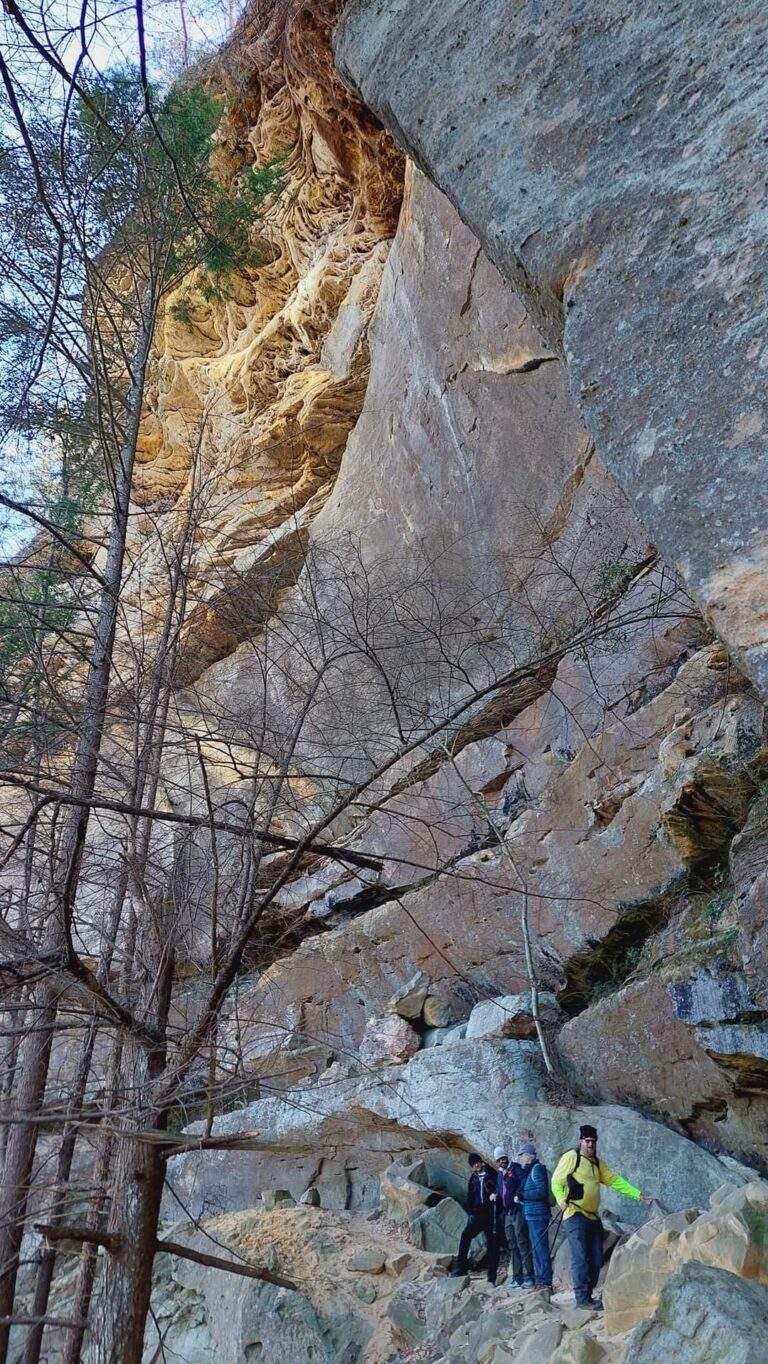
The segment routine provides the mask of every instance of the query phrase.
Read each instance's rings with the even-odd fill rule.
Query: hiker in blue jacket
[[[518,1160],[523,1169],[522,1205],[531,1245],[537,1287],[551,1290],[553,1274],[549,1244],[548,1230],[550,1221],[549,1178],[547,1167],[538,1159],[534,1143],[527,1142],[521,1145],[518,1155]]]
[[[503,1147],[497,1147],[494,1152],[494,1159],[499,1167],[496,1186],[497,1210],[497,1239],[500,1228],[504,1228],[511,1259],[511,1275],[507,1286],[511,1289],[533,1288],[534,1283],[530,1241],[526,1222],[523,1215],[522,1191],[525,1175],[521,1165],[510,1161]]]

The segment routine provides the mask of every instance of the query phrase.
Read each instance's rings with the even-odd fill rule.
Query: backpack
[[[579,1166],[582,1156],[579,1148],[574,1148],[577,1159],[574,1171],[566,1177],[566,1184],[568,1191],[568,1201],[573,1201],[577,1202],[582,1200],[584,1195],[584,1184],[575,1178],[575,1173]]]

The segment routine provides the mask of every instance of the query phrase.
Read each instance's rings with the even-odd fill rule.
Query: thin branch
[[[0,492],[0,504],[30,519],[51,535],[68,553],[74,557],[99,584],[104,591],[114,597],[114,592],[101,574],[93,566],[88,557],[76,548],[61,532],[54,522],[34,511],[28,506],[10,497],[6,494]]]
[[[111,1253],[119,1251],[123,1244],[123,1238],[113,1233],[94,1229],[83,1225],[55,1226],[44,1223],[35,1223],[34,1228],[44,1239],[47,1244],[51,1245],[55,1243],[72,1242],[80,1244],[84,1242],[102,1247]]]
[[[37,1318],[19,1316],[0,1317],[0,1325],[27,1327],[31,1328],[41,1325],[46,1325],[64,1329],[72,1329],[79,1328],[86,1324],[79,1321],[68,1319],[45,1316]]]
[[[259,1280],[280,1287],[298,1291],[298,1287],[295,1282],[275,1274],[266,1269],[257,1269],[251,1266],[226,1260],[222,1258],[191,1249],[181,1244],[165,1240],[158,1240],[155,1247],[156,1253],[165,1252],[201,1265],[244,1277]]]
[[[218,1136],[202,1137],[197,1140],[193,1139],[183,1144],[169,1145],[162,1153],[163,1158],[170,1159],[180,1155],[209,1150],[221,1150],[254,1149],[253,1143],[259,1141],[259,1132],[244,1132],[230,1137]]]
[[[59,791],[39,784],[30,779],[19,778],[9,773],[1,772],[0,784],[17,787],[45,798],[48,803],[103,810],[149,820],[210,829],[212,820],[207,816],[182,815],[176,812],[141,806],[97,796],[82,797],[65,790]],[[307,852],[380,872],[383,864],[382,859],[329,844],[317,843],[310,839],[288,838],[257,829],[248,824],[217,820],[213,823],[216,830],[257,839],[278,848]]]

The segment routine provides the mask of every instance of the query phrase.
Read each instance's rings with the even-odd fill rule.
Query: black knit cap
[[[596,1141],[598,1136],[596,1128],[591,1125],[582,1125],[580,1128],[579,1135],[580,1139],[592,1139]]]

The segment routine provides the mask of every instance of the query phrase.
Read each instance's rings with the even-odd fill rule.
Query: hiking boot
[[[582,1305],[593,1311],[600,1312],[604,1311],[604,1307],[602,1301],[593,1297]]]
[[[507,1283],[507,1288],[510,1290],[518,1290],[522,1289],[525,1285],[522,1280],[517,1279],[513,1279]]]
[[[457,1267],[454,1267],[450,1272],[449,1277],[466,1277],[468,1270]]]
[[[529,1278],[522,1280],[519,1286],[524,1289],[534,1289],[536,1286],[533,1280]]]

